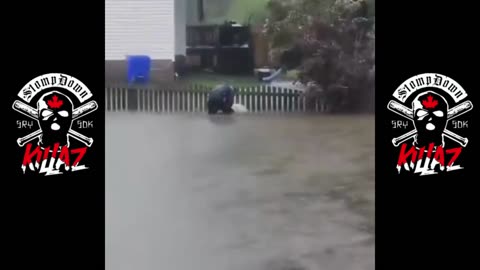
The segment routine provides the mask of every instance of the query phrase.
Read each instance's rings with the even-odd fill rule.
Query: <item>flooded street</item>
[[[107,113],[106,120],[106,270],[365,270],[374,270],[375,227],[374,222],[374,116],[243,115],[215,116],[184,114],[169,115],[114,113]]]

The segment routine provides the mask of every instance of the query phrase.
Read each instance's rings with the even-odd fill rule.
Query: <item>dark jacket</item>
[[[226,85],[221,85],[223,86],[219,86],[212,90],[209,94],[209,103],[213,103],[217,105],[217,107],[224,108],[231,108],[233,104],[234,100],[234,91],[231,87]]]

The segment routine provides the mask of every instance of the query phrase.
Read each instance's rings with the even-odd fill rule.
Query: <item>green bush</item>
[[[308,96],[316,98],[321,97],[332,111],[350,111],[365,110],[368,104],[371,110],[373,105],[375,51],[375,21],[368,3],[372,4],[373,1],[357,0],[300,0],[296,1],[280,0],[271,0],[268,5],[269,15],[265,25],[265,33],[269,38],[272,49],[282,49],[283,52],[280,57],[280,64],[288,69],[299,69],[298,79],[305,84],[314,82],[315,87],[311,90],[322,94]]]

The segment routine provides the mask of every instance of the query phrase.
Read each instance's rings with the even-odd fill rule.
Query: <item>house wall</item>
[[[107,83],[114,82],[126,82],[127,67],[125,59],[127,55],[148,55],[153,59],[151,78],[153,82],[173,79],[173,63],[175,52],[175,23],[174,0],[105,0],[105,75]]]
[[[175,0],[175,37],[175,55],[186,55],[186,28],[187,0]]]

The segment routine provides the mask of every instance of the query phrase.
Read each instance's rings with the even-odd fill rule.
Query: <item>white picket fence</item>
[[[206,105],[210,88],[194,85],[189,87],[167,86],[153,89],[149,88],[105,87],[106,93],[105,103],[106,110],[115,112],[128,111],[155,113],[196,112],[207,112]],[[305,96],[301,91],[284,88],[265,86],[253,86],[251,87],[239,87],[233,103],[243,104],[251,113],[272,112],[306,112],[306,100]],[[322,107],[317,103],[311,111],[319,112],[323,111]]]

